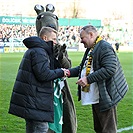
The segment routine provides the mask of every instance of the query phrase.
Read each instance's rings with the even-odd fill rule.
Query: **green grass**
[[[5,54],[0,54],[0,133],[25,133],[25,124],[24,120],[18,117],[8,114],[8,110],[9,106],[10,98],[13,86],[16,76],[19,65],[20,62],[23,55],[23,53],[7,53]],[[129,90],[124,98],[118,105],[117,109],[118,125],[118,129],[131,126],[133,125],[133,108],[132,104],[133,102],[132,97],[133,97],[132,93],[133,85],[133,53],[129,52],[125,53],[120,52],[118,55],[124,71],[129,87]],[[94,133],[93,126],[92,114],[91,110],[91,106],[82,106],[80,102],[77,101],[77,97],[76,95],[77,91],[77,87],[76,82],[77,78],[69,78],[71,79],[67,79],[70,87],[71,93],[72,93],[76,108],[77,115],[78,125],[77,133]],[[83,52],[69,52],[69,57],[72,61],[73,67],[79,65],[83,55]],[[124,131],[121,133],[129,133],[133,132],[133,130],[129,130],[131,131]]]

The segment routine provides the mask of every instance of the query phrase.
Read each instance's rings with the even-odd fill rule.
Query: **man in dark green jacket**
[[[75,77],[79,76],[79,78],[77,82],[78,86],[78,100],[81,100],[82,105],[86,105],[91,104],[92,106],[93,115],[94,123],[94,129],[96,133],[116,133],[117,131],[117,122],[116,111],[116,107],[119,101],[123,98],[126,93],[128,89],[128,87],[123,71],[116,53],[110,44],[102,39],[99,35],[97,30],[94,26],[90,25],[83,27],[80,32],[81,43],[83,43],[85,48],[87,48],[80,66],[75,67],[68,70],[68,77]]]

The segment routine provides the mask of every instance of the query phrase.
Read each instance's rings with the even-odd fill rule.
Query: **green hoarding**
[[[0,16],[0,24],[9,24],[13,25],[11,24],[22,25],[35,25],[36,17],[24,17],[20,15],[21,16]],[[74,18],[70,19],[66,18],[59,18],[59,25],[62,26],[83,26],[88,24],[92,24],[92,25],[97,27],[101,27],[101,20],[83,19]]]
[[[101,27],[101,20],[97,20],[87,19],[80,19],[76,18],[70,19],[63,18],[59,19],[59,25],[64,26],[62,25],[67,26],[67,25],[74,26],[84,26],[90,24],[97,27]]]
[[[29,17],[15,16],[0,16],[0,24],[9,24],[13,25],[11,24],[22,25],[35,25],[35,19],[37,18],[33,17]]]

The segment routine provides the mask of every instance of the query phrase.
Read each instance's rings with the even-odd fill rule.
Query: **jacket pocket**
[[[36,105],[37,109],[45,111],[53,111],[53,90],[50,89],[52,88],[43,88],[37,87],[36,96]]]

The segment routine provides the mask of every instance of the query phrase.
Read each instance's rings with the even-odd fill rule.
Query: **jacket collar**
[[[94,49],[91,53],[92,57],[93,56],[95,52],[96,52],[100,44],[103,40],[102,40],[100,41],[96,44],[96,45]]]
[[[53,52],[53,42],[51,41],[47,42],[36,36],[32,36],[32,37],[25,38],[23,41],[24,45],[28,48],[30,49],[31,48],[36,48],[34,47],[41,48],[42,48],[46,50],[49,55],[51,55]]]

